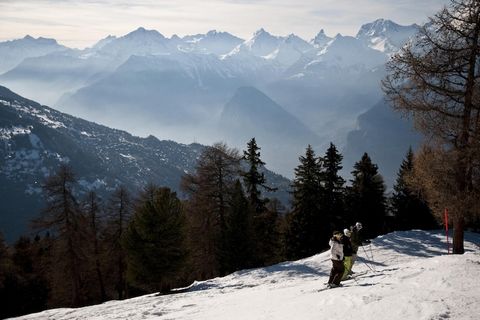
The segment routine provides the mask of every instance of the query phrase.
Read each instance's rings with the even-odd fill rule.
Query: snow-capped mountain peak
[[[362,25],[355,38],[362,40],[365,44],[374,49],[383,52],[387,54],[391,54],[399,50],[406,42],[410,38],[418,31],[419,26],[415,24],[404,26],[398,24],[390,20],[382,19],[378,19],[372,22]]]
[[[348,68],[357,65],[357,66],[362,65],[367,68],[371,68],[380,65],[385,62],[386,56],[382,53],[371,49],[360,40],[354,37],[337,34],[334,39],[329,42],[323,49],[318,52],[317,56],[320,62],[331,66],[335,65],[344,68]]]
[[[116,57],[116,64],[121,63],[127,59],[132,55],[146,55],[169,54],[173,51],[176,51],[176,47],[170,45],[169,40],[156,30],[148,30],[140,26],[139,28],[121,37],[111,39],[98,50],[98,54],[112,57]]]
[[[211,30],[204,34],[199,34],[186,36],[181,39],[184,42],[179,45],[181,51],[211,54],[212,53],[219,56],[226,54],[233,50],[237,46],[243,42],[243,40],[227,32],[222,32],[215,30]]]
[[[358,33],[357,32],[357,37],[360,37],[364,35],[369,36],[376,36],[383,35],[389,32],[394,32],[398,31],[401,27],[401,26],[390,20],[382,19],[378,19],[374,21],[373,22],[362,25]]]
[[[310,41],[311,44],[318,48],[323,48],[328,42],[332,40],[332,38],[327,36],[324,30],[325,29],[321,29],[319,33],[315,36],[315,38]]]
[[[266,31],[262,28],[253,33],[252,37],[241,44],[234,49],[229,55],[234,55],[243,54],[252,55],[258,57],[265,57],[273,53],[278,47],[283,38],[277,37],[272,35]]]
[[[254,37],[258,37],[263,35],[264,36],[271,36],[271,34],[267,32],[264,28],[260,28],[259,30],[255,31],[253,35]]]

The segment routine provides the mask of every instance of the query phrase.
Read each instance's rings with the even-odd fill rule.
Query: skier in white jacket
[[[343,251],[343,245],[341,242],[341,238],[343,234],[339,231],[335,231],[332,238],[330,239],[329,244],[331,248],[330,250],[332,263],[332,267],[328,283],[328,287],[333,288],[341,286],[340,282],[342,278],[344,271],[344,267],[343,260],[344,256]]]

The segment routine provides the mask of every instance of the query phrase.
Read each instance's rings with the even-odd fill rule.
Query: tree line
[[[304,258],[328,249],[328,240],[333,230],[342,229],[358,221],[363,221],[367,238],[395,230],[406,230],[414,228],[431,229],[437,226],[432,214],[422,195],[410,188],[405,179],[413,171],[413,153],[410,149],[401,166],[392,197],[387,197],[384,183],[377,166],[366,153],[354,166],[349,186],[339,173],[342,168],[342,156],[332,142],[324,156],[316,156],[312,147],[308,146],[304,155],[300,156],[291,187],[291,203],[287,208],[276,199],[264,197],[265,191],[275,191],[268,183],[262,169],[265,165],[261,158],[260,148],[252,137],[243,153],[222,143],[206,147],[200,156],[195,171],[182,177],[181,189],[185,196],[183,200],[170,188],[149,184],[135,193],[120,185],[105,201],[92,191],[79,200],[75,191],[77,181],[71,167],[62,164],[55,174],[47,178],[42,187],[47,205],[32,225],[37,234],[34,238],[22,237],[11,247],[0,240],[0,300],[5,307],[0,313],[1,317],[20,315],[54,307],[78,307],[115,299],[123,299],[151,292],[169,293],[172,288],[187,286],[195,280],[204,280],[244,269],[271,265],[282,261]]]

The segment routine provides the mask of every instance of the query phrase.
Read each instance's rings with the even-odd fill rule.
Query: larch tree
[[[189,241],[192,253],[191,259],[195,269],[199,272],[198,277],[203,278],[209,278],[224,274],[228,271],[224,254],[226,245],[227,216],[229,212],[230,197],[236,181],[240,173],[240,156],[238,150],[230,148],[225,143],[216,143],[212,146],[208,147],[203,151],[198,160],[195,173],[185,175],[182,179],[182,189],[189,197],[188,201],[187,218],[191,229],[189,233],[190,237]]]
[[[110,197],[107,207],[107,224],[105,232],[106,234],[107,249],[110,255],[109,259],[113,260],[112,268],[110,275],[114,277],[115,289],[118,300],[128,297],[128,290],[126,278],[126,256],[125,251],[122,246],[122,239],[132,216],[132,201],[129,191],[123,186],[119,186]]]
[[[94,191],[90,191],[83,205],[83,209],[89,221],[89,232],[90,248],[91,254],[89,255],[93,265],[94,272],[96,275],[96,280],[98,285],[99,295],[98,301],[105,302],[107,298],[101,262],[102,253],[101,244],[99,237],[102,231],[100,220],[101,211],[100,204],[101,200]]]
[[[83,276],[86,258],[85,255],[85,220],[81,213],[78,203],[74,195],[73,189],[76,181],[73,171],[68,165],[61,165],[56,174],[48,177],[42,187],[45,194],[47,205],[39,218],[34,220],[33,225],[37,230],[50,231],[54,237],[51,267],[56,271],[51,273],[53,303],[62,305],[79,306],[84,303],[83,298],[84,281]]]
[[[480,210],[479,202],[480,170],[480,49],[480,2],[476,0],[452,0],[449,5],[434,15],[413,40],[395,55],[387,65],[387,75],[383,82],[383,89],[396,110],[413,117],[418,128],[429,137],[427,146],[421,150],[415,162],[418,179],[416,185],[424,189],[428,201],[438,215],[447,207],[453,217],[454,234],[453,239],[453,252],[459,254],[464,252],[463,242],[465,221],[477,215]],[[420,163],[421,159],[430,163]]]

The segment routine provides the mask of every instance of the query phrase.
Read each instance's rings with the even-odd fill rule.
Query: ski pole
[[[365,261],[363,261],[367,266],[368,268],[374,272],[376,272],[373,268],[368,265]],[[367,258],[370,259],[368,256],[368,255],[363,245],[362,244],[362,248]]]
[[[370,242],[369,246],[371,257],[372,262],[375,263],[372,249],[371,242]]]

